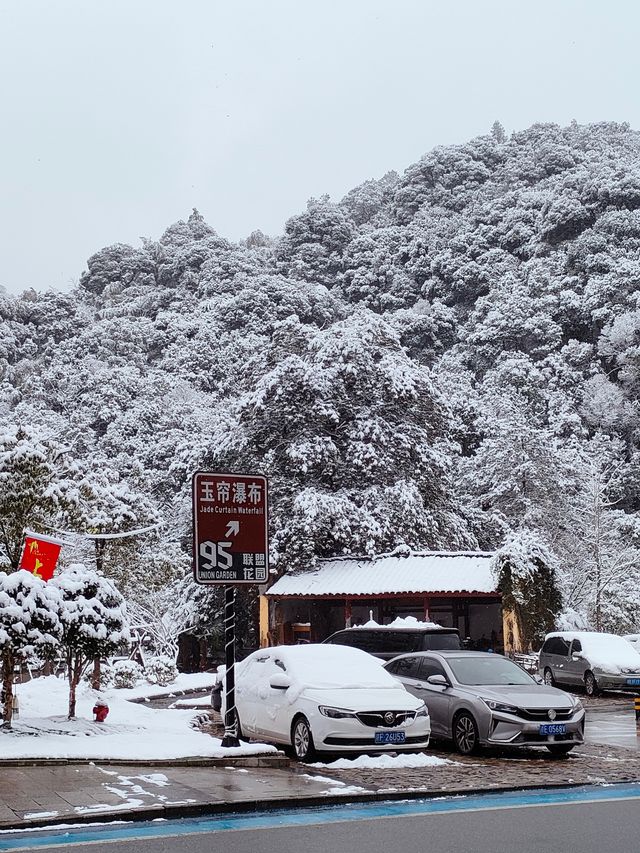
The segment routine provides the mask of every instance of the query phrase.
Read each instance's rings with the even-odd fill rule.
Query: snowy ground
[[[228,757],[271,753],[277,751],[273,746],[253,743],[234,748],[221,748],[220,740],[190,727],[195,711],[155,709],[127,701],[125,696],[137,693],[138,697],[158,688],[135,688],[131,691],[111,689],[100,692],[111,709],[105,723],[94,723],[92,710],[97,694],[87,686],[78,687],[77,720],[67,721],[68,689],[67,682],[52,676],[37,679],[18,686],[20,713],[14,720],[12,732],[0,730],[0,757],[4,759],[35,758],[123,759],[154,760],[193,757]],[[186,690],[205,685],[192,683],[202,676],[181,676],[179,688],[176,684],[162,690],[175,689]]]

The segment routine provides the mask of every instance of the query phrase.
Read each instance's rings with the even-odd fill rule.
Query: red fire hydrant
[[[97,700],[94,706],[93,711],[95,717],[95,721],[100,723],[104,722],[109,712],[109,708],[106,702],[101,700]]]

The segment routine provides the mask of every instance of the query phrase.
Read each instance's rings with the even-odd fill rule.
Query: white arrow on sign
[[[226,533],[227,538],[232,535],[238,535],[240,525],[238,520],[235,521],[231,521],[227,524]]]

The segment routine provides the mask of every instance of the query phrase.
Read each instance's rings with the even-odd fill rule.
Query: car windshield
[[[493,656],[481,657],[473,655],[463,657],[447,658],[447,662],[452,670],[456,679],[460,684],[469,685],[514,685],[535,683],[533,679],[517,665],[509,660],[497,655]]]
[[[427,634],[424,637],[424,641],[423,646],[425,650],[456,650],[461,649],[461,643],[458,633],[439,633]]]

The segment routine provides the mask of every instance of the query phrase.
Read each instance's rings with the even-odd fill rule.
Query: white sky
[[[221,235],[238,240],[257,228],[275,236],[288,217],[304,209],[308,197],[329,193],[335,201],[362,181],[394,169],[401,171],[435,145],[462,142],[489,129],[497,117],[509,132],[539,121],[627,121],[640,128],[638,25],[640,4],[629,0],[311,0],[0,0],[0,284],[15,293],[28,287],[66,289],[80,276],[88,256],[107,244],[159,237],[165,228],[197,207]]]

